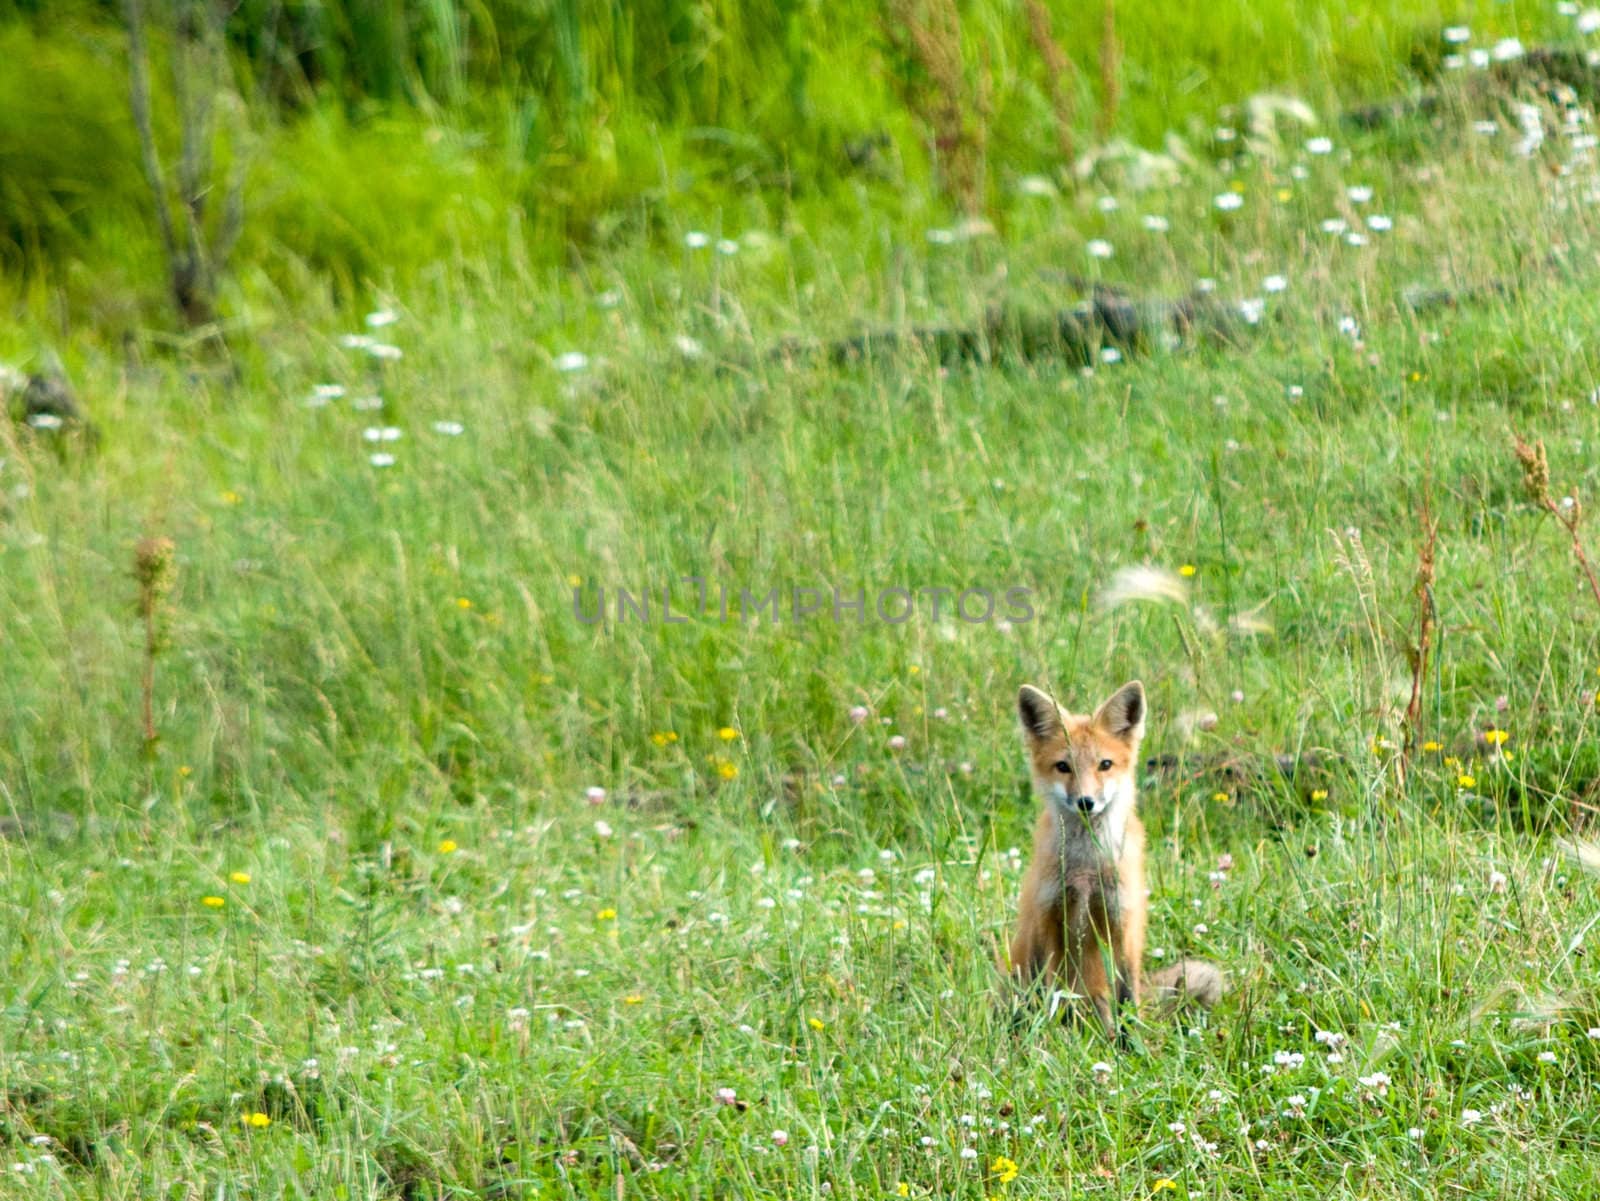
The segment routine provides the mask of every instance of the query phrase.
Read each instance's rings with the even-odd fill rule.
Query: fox
[[[1043,804],[1035,827],[1032,857],[1022,882],[1018,919],[1009,950],[1010,971],[1024,987],[1043,982],[1089,1001],[1107,1036],[1123,1047],[1129,1042],[1119,1021],[1128,1008],[1136,1013],[1145,994],[1156,993],[1169,1011],[1187,998],[1210,1008],[1220,999],[1227,981],[1218,967],[1198,960],[1185,960],[1141,980],[1148,913],[1144,828],[1136,812],[1138,752],[1146,729],[1147,705],[1143,684],[1137,679],[1121,686],[1089,716],[1071,714],[1044,691],[1025,684],[1018,695],[1018,711],[1034,792]]]

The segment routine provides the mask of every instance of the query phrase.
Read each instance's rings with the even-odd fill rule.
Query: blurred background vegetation
[[[169,65],[204,21],[220,22],[226,50],[207,148],[238,180],[244,215],[218,309],[236,316],[251,298],[317,295],[334,306],[421,280],[443,263],[494,278],[503,270],[569,264],[619,244],[674,237],[688,226],[732,232],[839,218],[866,208],[914,226],[987,211],[991,196],[1026,175],[1042,175],[1067,190],[1118,144],[1180,154],[1206,148],[1229,106],[1254,93],[1291,90],[1326,122],[1340,105],[1410,88],[1438,56],[1445,23],[1470,20],[1476,38],[1541,38],[1552,12],[1493,1],[1449,7],[1413,0],[1355,6],[1299,0],[1219,0],[1206,6],[995,0],[662,0],[650,4],[565,0],[246,0],[218,9],[201,0],[149,0],[142,12],[151,61],[153,138],[167,162],[181,155],[183,118]],[[21,313],[110,338],[174,320],[158,229],[129,104],[129,9],[119,0],[0,0],[0,298]]]

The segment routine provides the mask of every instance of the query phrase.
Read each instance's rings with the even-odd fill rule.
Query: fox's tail
[[[1146,979],[1146,992],[1160,1004],[1163,1012],[1172,1013],[1183,1007],[1186,1002],[1195,1002],[1207,1009],[1213,1008],[1226,990],[1227,982],[1222,970],[1209,962],[1193,959],[1186,959],[1152,974]]]

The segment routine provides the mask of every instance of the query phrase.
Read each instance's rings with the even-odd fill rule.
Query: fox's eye
[[[1072,767],[1069,761],[1064,760],[1056,762],[1054,766],[1057,771],[1064,774],[1072,774]]]
[[[1100,761],[1098,768],[1102,772],[1111,770],[1113,766],[1112,760],[1105,759]]]

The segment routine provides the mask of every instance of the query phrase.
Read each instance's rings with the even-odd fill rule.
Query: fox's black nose
[[[1084,795],[1076,798],[1075,802],[1077,809],[1081,812],[1087,813],[1092,811],[1096,801],[1093,797]]]

